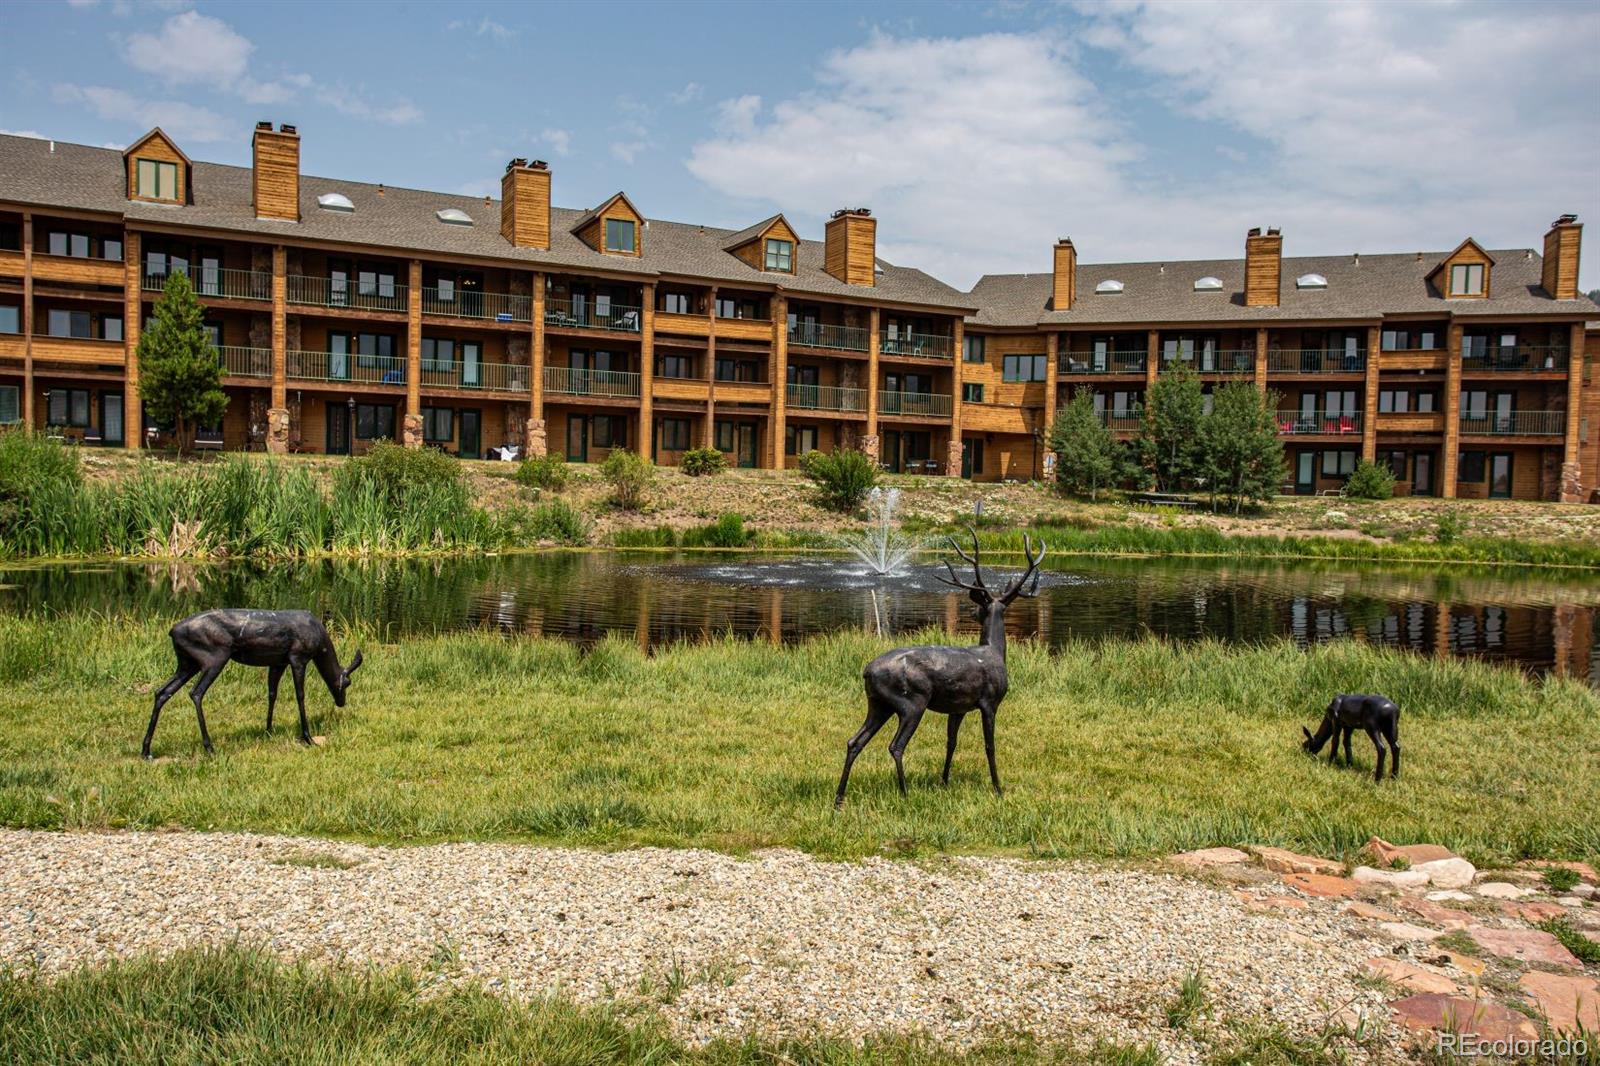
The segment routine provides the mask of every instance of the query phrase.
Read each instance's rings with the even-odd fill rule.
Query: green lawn
[[[1257,649],[1128,642],[1075,645],[1054,656],[1033,645],[1012,645],[1010,692],[997,726],[1004,799],[989,793],[977,719],[968,721],[949,790],[937,788],[945,720],[931,714],[907,754],[909,798],[894,793],[887,729],[858,761],[844,812],[829,809],[845,742],[864,716],[860,667],[887,644],[859,634],[818,639],[793,648],[737,642],[679,647],[647,657],[632,643],[611,639],[585,654],[564,643],[464,633],[385,647],[369,642],[346,709],[336,711],[319,681],[308,681],[314,729],[328,744],[308,750],[295,743],[292,687],[285,681],[276,737],[264,737],[265,672],[232,665],[210,692],[207,717],[220,754],[203,758],[189,701],[173,699],[156,734],[154,765],[137,758],[152,691],[173,669],[164,624],[81,617],[64,620],[0,619],[0,823],[27,827],[184,826],[403,842],[461,839],[704,846],[734,851],[783,844],[830,856],[968,851],[1053,856],[1142,856],[1222,843],[1265,842],[1335,855],[1352,854],[1374,832],[1394,841],[1437,840],[1482,863],[1529,857],[1600,859],[1600,698],[1572,681],[1534,682],[1503,668],[1411,656],[1348,643],[1301,652],[1286,643]],[[1299,751],[1300,731],[1337,691],[1383,691],[1402,705],[1403,777],[1373,785],[1371,744],[1357,737],[1358,770],[1334,768]]]

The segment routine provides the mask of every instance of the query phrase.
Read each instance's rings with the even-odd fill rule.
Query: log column
[[[881,463],[881,440],[879,428],[879,382],[881,349],[880,332],[880,310],[875,307],[869,310],[869,335],[867,389],[867,412],[866,433],[860,441],[861,450],[876,464]]]
[[[1053,466],[1059,460],[1050,449],[1049,443],[1059,405],[1058,391],[1060,378],[1059,359],[1061,334],[1053,330],[1046,336],[1046,353],[1047,359],[1044,404],[1043,409],[1043,452],[1050,457],[1044,461],[1041,473],[1047,479],[1054,475]],[[1070,339],[1067,346],[1070,352]]]
[[[1569,357],[1566,408],[1566,418],[1559,500],[1570,504],[1584,501],[1584,488],[1579,450],[1580,444],[1580,425],[1582,417],[1582,378],[1585,359],[1585,332],[1583,324],[1575,322],[1570,327],[1568,347]]]
[[[1255,333],[1254,377],[1258,390],[1264,394],[1268,391],[1268,335],[1269,331],[1265,328],[1258,328]]]
[[[547,425],[544,412],[544,373],[546,361],[546,276],[541,272],[534,272],[532,285],[530,358],[530,385],[529,414],[525,429],[525,452],[528,457],[543,457],[548,451]]]
[[[703,447],[716,448],[715,429],[716,359],[716,320],[715,311],[718,287],[713,286],[710,290],[710,297],[706,356],[707,364],[708,397],[706,411]]]
[[[1147,363],[1145,369],[1145,378],[1146,394],[1145,401],[1147,408],[1150,400],[1150,392],[1156,384],[1158,373],[1160,353],[1160,331],[1150,330],[1147,336]]]
[[[286,372],[287,354],[287,269],[286,248],[280,244],[272,248],[271,313],[271,373],[266,446],[269,453],[281,455],[287,453],[290,433],[290,415],[287,405]],[[355,430],[353,425],[347,429],[352,438]]]
[[[787,381],[787,298],[780,294],[772,299],[773,330],[770,380],[772,393],[770,445],[771,468],[780,470],[785,468]]]
[[[1443,399],[1444,437],[1439,494],[1442,498],[1455,498],[1457,489],[1459,454],[1463,326],[1452,322],[1448,327],[1446,379]]]
[[[1362,440],[1362,459],[1372,463],[1376,460],[1377,444],[1377,424],[1380,360],[1381,329],[1377,326],[1373,326],[1368,329],[1363,405]]]
[[[23,213],[23,254],[24,260],[22,325],[24,341],[24,377],[22,411],[23,425],[32,433],[40,428],[35,423],[35,387],[32,350],[34,304],[33,293],[33,221],[31,213]],[[130,291],[135,294],[133,298],[137,299],[137,286],[130,286]],[[127,362],[132,365],[131,348]]]
[[[961,477],[964,454],[962,434],[963,410],[964,319],[956,316],[953,326],[952,418],[949,442],[947,446],[946,476]]]
[[[640,360],[640,432],[638,448],[641,455],[648,459],[653,457],[653,414],[654,336],[654,308],[656,287],[653,282],[642,285]]]
[[[421,448],[423,444],[423,421],[420,388],[421,367],[420,362],[422,287],[422,270],[420,261],[414,259],[409,262],[408,281],[408,319],[405,379],[406,389],[406,408],[402,430],[402,444],[408,448]]]

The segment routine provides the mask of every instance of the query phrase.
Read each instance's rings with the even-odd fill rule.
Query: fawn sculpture
[[[214,753],[203,713],[204,694],[230,660],[268,669],[268,705],[266,730],[270,735],[279,681],[286,667],[292,672],[299,713],[301,742],[311,744],[304,699],[305,665],[314,664],[338,706],[343,708],[351,677],[363,660],[359,649],[347,667],[341,667],[325,625],[309,612],[222,609],[200,612],[175,624],[169,632],[177,658],[177,671],[155,694],[153,710],[142,748],[142,756],[149,760],[151,743],[163,705],[196,674],[200,675],[190,692],[206,753]]]
[[[1331,738],[1330,763],[1336,762],[1341,735],[1343,739],[1346,766],[1352,766],[1351,737],[1354,729],[1359,728],[1366,732],[1376,748],[1375,781],[1382,781],[1385,758],[1385,739],[1392,752],[1391,777],[1397,777],[1400,766],[1400,746],[1398,740],[1398,721],[1400,710],[1393,701],[1381,695],[1365,694],[1344,694],[1335,696],[1326,709],[1316,735],[1302,727],[1305,738],[1303,748],[1314,757]]]
[[[834,801],[835,810],[842,806],[851,768],[857,757],[891,716],[898,717],[898,727],[889,747],[900,793],[906,795],[902,756],[926,710],[947,714],[947,749],[941,781],[947,785],[958,734],[965,715],[975,708],[981,713],[988,767],[995,794],[1003,794],[995,762],[994,729],[996,712],[1007,691],[1005,609],[1019,596],[1035,596],[1038,589],[1038,568],[1047,548],[1042,540],[1036,557],[1030,538],[1023,534],[1028,568],[997,597],[986,587],[981,570],[977,532],[972,530],[974,550],[970,556],[950,537],[951,547],[973,568],[974,583],[962,582],[951,563],[945,563],[951,577],[938,579],[968,592],[983,636],[976,647],[920,646],[894,649],[873,660],[863,671],[868,707],[864,724],[848,742],[843,770]]]

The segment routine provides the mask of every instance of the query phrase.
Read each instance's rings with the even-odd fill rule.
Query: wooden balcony
[[[1144,375],[1148,351],[1142,349],[1101,352],[1097,354],[1092,352],[1063,352],[1058,354],[1058,370],[1060,374],[1069,376],[1088,375]]]
[[[1352,437],[1359,439],[1362,433],[1362,413],[1332,413],[1324,411],[1279,410],[1276,419],[1280,436]]]
[[[224,346],[217,349],[225,377],[238,377],[256,379],[270,378],[272,373],[272,349],[234,346]]]
[[[719,317],[716,322],[716,332],[718,337],[739,340],[771,342],[773,335],[772,321],[765,319],[749,319],[723,318]]]
[[[653,378],[652,391],[653,397],[664,400],[703,402],[710,398],[710,382],[701,378],[680,378],[658,375]]]
[[[37,362],[71,363],[89,365],[126,365],[126,350],[124,342],[82,338],[66,338],[35,335],[32,341],[33,358]]]
[[[1384,350],[1379,356],[1381,370],[1428,371],[1445,372],[1449,352],[1443,349],[1408,349],[1406,350]]]
[[[824,350],[868,353],[870,334],[867,329],[840,325],[798,322],[788,329],[789,345]]]
[[[1507,413],[1474,412],[1461,412],[1460,421],[1460,432],[1463,437],[1562,437],[1566,427],[1566,411],[1515,411]]]
[[[1462,372],[1464,376],[1553,373],[1565,375],[1569,364],[1569,348],[1565,345],[1503,345],[1462,353]]]
[[[501,323],[532,323],[532,296],[485,292],[474,289],[458,289],[444,293],[436,287],[426,287],[422,293],[422,312],[424,316]]]
[[[880,356],[892,358],[934,359],[949,362],[953,357],[953,337],[941,335],[904,331],[892,335],[886,332],[880,338]]]
[[[81,257],[41,254],[36,250],[33,257],[32,269],[34,280],[116,287],[120,288],[126,284],[125,264],[120,260],[110,260]]]
[[[719,380],[716,384],[716,395],[718,403],[735,403],[769,405],[772,400],[771,384],[764,382],[724,382]]]
[[[1378,412],[1376,424],[1379,433],[1413,433],[1442,434],[1444,430],[1444,416],[1442,412]]]
[[[198,299],[226,299],[268,302],[272,297],[272,274],[263,272],[193,266],[188,273],[194,291]],[[164,289],[168,274],[141,273],[141,289],[147,292],[160,292]]]
[[[952,399],[950,395],[916,392],[881,390],[878,394],[878,408],[881,415],[891,417],[926,418],[949,418],[952,410]]]
[[[7,250],[0,250],[0,276],[21,277],[25,274],[25,262],[24,255],[21,251]]]
[[[287,353],[286,378],[293,381],[404,387],[407,361],[402,357],[387,357],[355,354],[292,350]]]
[[[610,302],[602,303],[594,300],[574,301],[567,299],[552,299],[546,304],[545,319],[547,327],[562,329],[583,329],[637,334],[641,331],[642,313],[639,307]]]
[[[789,384],[787,388],[787,406],[799,410],[864,414],[867,409],[867,389],[830,386]]]
[[[1268,373],[1288,376],[1307,375],[1364,374],[1367,354],[1363,351],[1349,352],[1342,349],[1269,350],[1267,357]]]
[[[460,360],[442,361],[424,360],[420,367],[420,386],[426,390],[466,393],[494,392],[518,394],[530,392],[531,368],[528,364],[515,364],[468,362]]]
[[[548,395],[604,400],[637,400],[640,396],[640,375],[636,373],[582,369],[566,367],[546,367],[544,371],[544,389]]]
[[[289,275],[286,280],[286,299],[289,304],[321,307],[337,310],[349,310],[403,314],[408,311],[408,285],[396,283],[362,283],[354,279],[338,279],[297,275]]]
[[[703,315],[663,312],[658,311],[654,317],[654,328],[657,333],[669,333],[703,338],[709,336],[711,324],[710,316]]]
[[[1190,357],[1162,357],[1159,367],[1159,373],[1170,373],[1179,362],[1195,373],[1248,374],[1254,372],[1255,349],[1234,349],[1210,351],[1199,350],[1193,352]]]

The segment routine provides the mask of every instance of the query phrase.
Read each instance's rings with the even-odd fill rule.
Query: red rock
[[[1556,1031],[1577,1032],[1580,1026],[1591,1033],[1600,1031],[1600,981],[1587,977],[1570,976],[1534,971],[1523,975],[1520,984],[1532,1005],[1545,1016],[1551,1029]]]
[[[1245,863],[1249,861],[1249,857],[1246,853],[1230,847],[1216,847],[1177,854],[1170,857],[1169,861],[1175,864],[1195,868],[1201,868],[1238,863]]]
[[[1397,902],[1398,906],[1426,920],[1440,925],[1447,930],[1456,930],[1465,928],[1475,920],[1474,916],[1467,911],[1446,907],[1431,901],[1409,897],[1402,897]]]
[[[1282,880],[1288,886],[1312,896],[1326,898],[1356,896],[1361,888],[1357,883],[1348,878],[1312,873],[1293,873],[1283,875]]]
[[[1251,849],[1265,868],[1278,873],[1300,873],[1339,876],[1343,874],[1344,868],[1342,863],[1320,857],[1305,855],[1274,847],[1252,845]]]
[[[1600,884],[1600,874],[1589,864],[1581,862],[1567,861],[1527,860],[1517,865],[1522,867],[1541,870],[1552,868],[1562,868],[1571,870],[1579,875],[1585,881],[1591,884]]]
[[[1498,929],[1474,925],[1466,932],[1483,949],[1497,956],[1528,962],[1579,968],[1581,964],[1551,933],[1530,929]]]
[[[1400,916],[1362,901],[1353,901],[1342,908],[1342,912],[1361,918],[1383,922],[1395,922],[1400,920]]]
[[[1384,956],[1376,956],[1367,960],[1365,964],[1368,972],[1415,992],[1434,993],[1448,995],[1456,994],[1459,990],[1455,982],[1441,973],[1395,958]]]
[[[1433,1031],[1477,1034],[1480,1042],[1535,1041],[1540,1036],[1532,1021],[1524,1015],[1489,1000],[1477,1000],[1437,993],[1420,993],[1390,1004],[1404,1026],[1417,1034]]]
[[[1553,918],[1566,916],[1568,909],[1556,903],[1538,901],[1522,903],[1508,901],[1500,904],[1501,911],[1508,917],[1536,924]]]
[[[1447,848],[1431,844],[1395,845],[1374,836],[1367,843],[1366,850],[1373,854],[1383,865],[1389,865],[1398,857],[1404,857],[1413,865],[1455,857]]]

